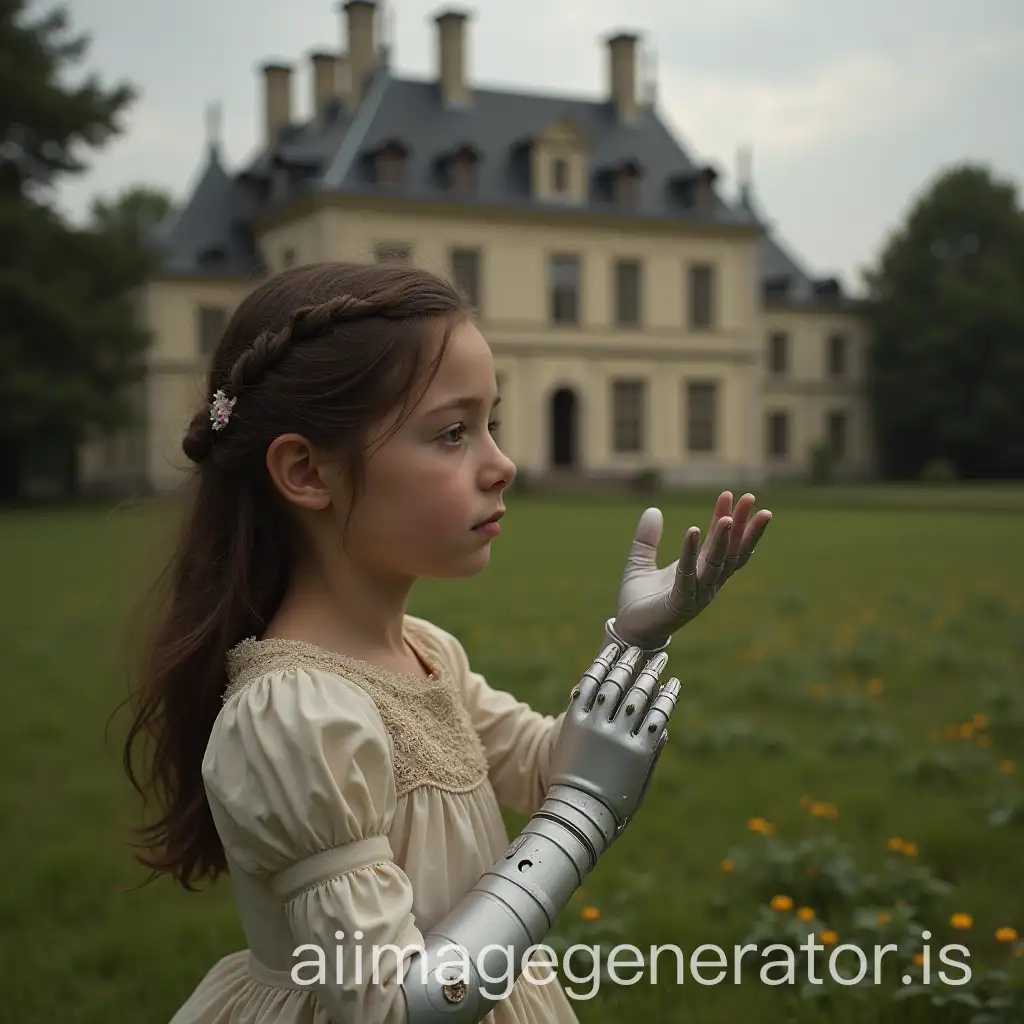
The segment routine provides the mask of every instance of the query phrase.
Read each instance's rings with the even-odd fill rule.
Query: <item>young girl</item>
[[[237,309],[213,358],[207,395],[183,442],[196,466],[194,498],[175,558],[168,569],[169,605],[147,656],[124,762],[134,784],[133,748],[144,737],[154,741],[149,783],[161,799],[163,817],[146,829],[145,865],[187,887],[229,873],[248,947],[215,963],[172,1020],[176,1024],[325,1024],[482,1019],[484,1011],[450,1017],[420,992],[403,992],[398,961],[382,957],[372,978],[369,949],[422,947],[433,926],[464,931],[478,921],[501,943],[507,915],[487,918],[502,899],[490,870],[509,848],[500,807],[537,817],[518,842],[538,852],[558,848],[583,874],[636,811],[660,748],[679,681],[656,691],[663,660],[647,662],[751,553],[767,519],[728,542],[733,518],[743,526],[753,499],[716,506],[707,552],[697,559],[698,531],[689,533],[678,568],[655,568],[660,512],[645,513],[626,569],[617,616],[606,625],[606,638],[619,643],[594,664],[562,716],[543,716],[474,673],[457,638],[405,610],[417,577],[464,578],[485,568],[516,468],[494,443],[491,418],[498,403],[492,356],[458,290],[431,274],[407,267],[325,264],[288,270],[257,287]],[[572,1024],[576,1015],[557,978],[520,979],[485,1010],[492,1024]],[[637,726],[614,733],[593,724],[605,697]],[[574,886],[551,876],[527,889],[568,896]],[[445,985],[444,1005],[456,1012],[466,990]],[[469,907],[473,894],[482,894],[458,926],[445,916]],[[613,669],[612,660],[627,642],[637,645]],[[548,872],[558,858],[536,853]]]

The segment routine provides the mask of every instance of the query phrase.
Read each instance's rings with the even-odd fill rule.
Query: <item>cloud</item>
[[[687,136],[698,141],[698,150],[732,152],[739,143],[753,143],[759,153],[774,159],[795,157],[837,140],[854,143],[935,111],[962,80],[980,68],[1021,48],[1020,36],[986,36],[966,41],[932,40],[899,57],[861,51],[840,56],[827,66],[808,73],[800,80],[783,82],[759,81],[731,77],[728,73],[688,74],[677,67],[664,69],[660,76],[661,106],[683,127]]]

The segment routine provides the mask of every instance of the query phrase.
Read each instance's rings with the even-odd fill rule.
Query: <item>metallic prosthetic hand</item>
[[[699,527],[691,527],[686,534],[680,559],[663,568],[658,568],[657,559],[664,523],[663,514],[659,508],[648,508],[640,518],[622,576],[615,617],[606,627],[606,634],[612,639],[640,646],[649,653],[664,648],[675,633],[710,605],[727,581],[748,563],[772,518],[770,510],[762,510],[751,516],[755,500],[754,495],[747,493],[740,498],[733,509],[731,492],[725,490],[716,501],[703,547]]]
[[[475,1024],[494,1009],[495,1001],[505,997],[569,900],[602,855],[629,824],[645,798],[650,780],[667,738],[667,724],[675,708],[681,683],[675,678],[658,685],[668,657],[660,653],[638,671],[643,652],[631,647],[618,657],[619,647],[611,645],[597,658],[572,694],[555,747],[550,788],[544,801],[518,837],[455,908],[424,936],[425,950],[412,956],[403,978],[408,1024],[431,1024],[442,1021]]]
[[[570,804],[582,803],[588,815],[601,830],[601,841],[595,844],[593,861],[626,828],[646,794],[647,786],[668,735],[665,727],[675,705],[680,686],[678,678],[659,688],[659,678],[669,659],[666,653],[659,653],[646,664],[634,681],[633,674],[643,658],[640,648],[629,647],[602,678],[592,668],[573,692],[559,735],[552,764],[552,782],[547,802],[560,799]],[[595,664],[603,666],[613,649],[609,646]]]

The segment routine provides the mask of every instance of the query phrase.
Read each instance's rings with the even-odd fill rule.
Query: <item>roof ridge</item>
[[[348,173],[378,112],[388,86],[393,80],[389,70],[386,66],[382,66],[378,71],[354,118],[344,136],[338,149],[320,176],[319,186],[323,189],[332,189],[340,186]]]

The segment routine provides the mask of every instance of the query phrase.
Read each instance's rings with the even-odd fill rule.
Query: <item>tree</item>
[[[91,427],[114,428],[128,418],[127,386],[139,377],[148,338],[135,322],[130,289],[141,264],[126,248],[127,233],[101,218],[82,230],[67,224],[48,201],[60,177],[80,174],[88,168],[82,151],[102,148],[123,131],[119,119],[136,96],[127,84],[105,90],[93,75],[77,86],[67,84],[63,73],[86,54],[88,37],[68,35],[68,14],[61,8],[30,22],[25,0],[0,0],[0,501],[17,497],[31,453],[47,447],[72,454]]]
[[[999,180],[986,168],[968,165],[947,169],[913,205],[902,228],[889,239],[876,268],[868,277],[873,334],[869,355],[870,398],[886,477],[917,477],[931,460],[948,459],[962,478],[1024,478],[1024,215],[1012,184]]]
[[[91,207],[91,225],[94,232],[103,237],[120,256],[120,260],[111,263],[120,263],[123,290],[133,289],[150,276],[159,266],[160,256],[157,244],[160,229],[172,218],[175,209],[172,197],[166,190],[141,185],[137,185],[124,190],[112,199],[96,198]]]
[[[146,247],[155,232],[167,222],[174,212],[173,201],[168,191],[147,186],[136,185],[126,190],[112,200],[97,198],[91,206],[91,222],[99,229],[123,234],[126,239],[139,247]]]

